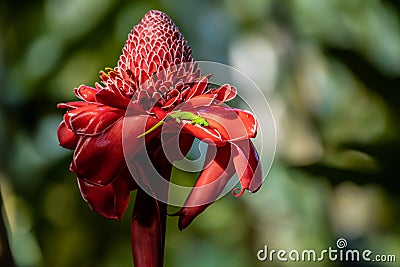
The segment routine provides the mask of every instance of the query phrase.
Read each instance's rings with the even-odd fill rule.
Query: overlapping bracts
[[[122,132],[124,127],[128,127],[129,137],[129,161],[133,160],[142,153],[147,153],[153,162],[164,162],[156,168],[168,181],[173,162],[167,162],[165,153],[159,150],[161,129],[156,126],[163,124],[169,131],[170,138],[181,138],[179,150],[185,155],[191,147],[194,137],[210,144],[209,151],[216,149],[215,158],[210,158],[209,153],[203,170],[186,202],[187,205],[178,212],[180,229],[187,227],[191,221],[216,199],[229,180],[236,172],[239,176],[241,187],[233,191],[236,196],[240,196],[246,189],[252,192],[257,191],[263,181],[257,152],[250,139],[256,136],[258,124],[252,113],[227,106],[223,103],[234,98],[236,94],[236,88],[227,84],[217,87],[212,86],[207,75],[203,77],[197,63],[192,58],[191,49],[176,26],[166,14],[154,10],[148,12],[140,22],[131,32],[120,56],[117,67],[100,72],[101,82],[92,87],[83,84],[73,90],[80,101],[59,104],[58,107],[67,110],[58,129],[58,138],[61,146],[74,151],[70,170],[77,175],[79,187],[82,195],[91,208],[104,217],[116,219],[121,219],[129,202],[130,191],[138,189],[132,225],[132,238],[141,239],[141,235],[149,234],[139,220],[141,212],[153,220],[155,226],[159,225],[161,237],[147,238],[149,254],[143,254],[142,248],[133,246],[133,255],[137,254],[135,262],[138,266],[151,266],[151,246],[163,239],[163,230],[161,219],[165,212],[156,202],[152,202],[156,196],[145,196],[132,177],[140,176],[140,180],[146,179],[146,169],[151,167],[133,163],[134,167],[128,169],[124,153]],[[146,209],[146,200],[154,209]],[[212,184],[205,190],[202,186]],[[199,120],[187,119],[193,116]],[[176,129],[176,134],[170,129]],[[155,262],[160,262],[159,257]]]

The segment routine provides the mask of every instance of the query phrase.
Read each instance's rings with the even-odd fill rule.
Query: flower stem
[[[148,176],[160,175],[169,182],[172,169],[172,165],[165,156],[159,139],[154,139],[146,145],[152,162],[142,162],[138,159],[143,159],[147,156],[139,154],[137,156],[137,161],[143,164],[135,164],[141,179],[148,182],[149,187],[147,192],[138,187],[132,218],[131,231],[132,253],[135,267],[163,267],[165,241],[167,205],[147,193],[152,190],[151,180]],[[163,190],[164,196],[168,196],[168,185]]]
[[[162,267],[163,265],[165,238],[165,233],[167,209],[166,204],[159,202],[140,189],[138,189],[133,213],[131,229],[132,247],[133,258],[135,267]]]

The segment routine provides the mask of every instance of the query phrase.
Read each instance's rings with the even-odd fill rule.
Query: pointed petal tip
[[[178,221],[178,229],[181,231],[185,230],[190,224],[193,220],[193,218],[189,218],[186,216],[181,216]]]
[[[262,180],[261,183],[257,184],[253,183],[250,184],[249,191],[252,193],[256,193],[260,189],[262,185]]]
[[[178,222],[178,230],[181,231],[185,230],[187,226],[181,226]]]
[[[190,208],[186,207],[182,207],[181,209],[174,213],[170,214],[168,214],[169,216],[174,217],[179,216],[178,223],[178,228],[181,232],[182,231],[188,227],[193,220],[195,218],[191,216],[187,213],[190,213]]]
[[[204,212],[206,208],[210,205],[210,203],[202,205],[190,207],[183,207],[179,212],[178,210],[177,215],[179,215],[178,225],[178,229],[181,231],[187,228],[194,220],[196,218],[203,212]]]

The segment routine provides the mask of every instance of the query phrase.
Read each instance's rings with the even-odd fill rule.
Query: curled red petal
[[[236,171],[239,177],[241,188],[239,192],[237,192],[238,188],[233,190],[233,194],[238,197],[244,193],[244,190],[248,190],[251,192],[255,192],[261,187],[262,181],[262,175],[261,164],[259,161],[259,157],[255,148],[251,140],[245,140],[241,141],[232,143],[233,159]]]
[[[216,99],[221,100],[219,101],[225,102],[231,100],[235,97],[237,92],[236,88],[228,84],[224,84],[224,85],[212,91],[212,93],[217,95]]]
[[[59,126],[58,129],[57,133],[59,142],[62,147],[73,150],[75,149],[79,140],[79,136],[77,135],[70,129],[66,126],[65,121],[62,121]]]
[[[104,131],[110,127],[119,119],[124,116],[124,111],[119,109],[112,108],[107,106],[96,106],[93,108],[87,108],[83,110],[74,116],[71,117],[70,122],[71,128],[75,133],[79,134],[83,134],[86,136],[92,135],[96,135]]]
[[[125,212],[129,202],[130,191],[136,189],[136,186],[126,167],[118,175],[112,182],[106,185],[102,186],[94,185],[86,182],[82,179],[78,179],[78,183],[80,190],[81,194],[84,199],[93,210],[102,216],[108,218],[121,220]]]
[[[230,154],[231,154],[231,148],[229,143],[224,146],[218,147],[214,158],[215,147],[209,146],[206,157],[205,166],[206,166],[201,173],[195,185],[187,199],[184,206],[176,215],[179,215],[178,229],[182,230],[185,229],[191,222],[211,204],[217,199],[228,182],[230,178],[234,175],[235,171],[234,167],[232,166]]]
[[[195,83],[192,87],[187,96],[186,99],[189,99],[195,96],[201,95],[205,90],[208,85],[208,81],[207,77],[205,77],[200,80],[200,81]]]
[[[96,88],[84,85],[82,85],[77,88],[74,89],[74,92],[76,96],[88,102],[96,102],[95,95],[99,90]]]

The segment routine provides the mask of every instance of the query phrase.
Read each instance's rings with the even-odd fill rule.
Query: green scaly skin
[[[193,125],[209,126],[209,125],[206,119],[202,117],[191,112],[183,111],[178,110],[167,115],[165,119],[160,121],[148,130],[145,132],[137,136],[137,138],[143,137],[144,136],[152,132],[164,124],[165,120],[169,117],[176,120],[177,123],[180,123],[182,119],[183,120],[190,120]]]

